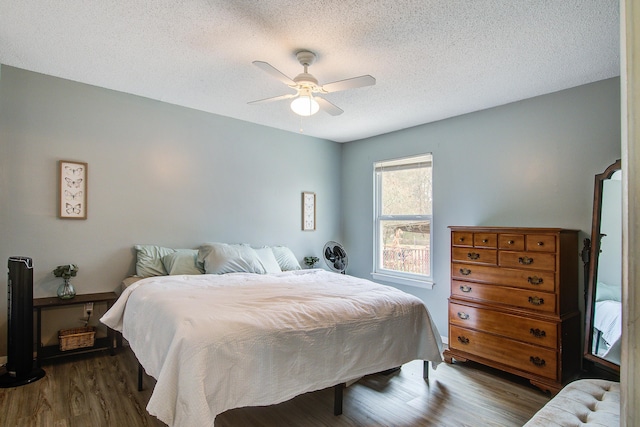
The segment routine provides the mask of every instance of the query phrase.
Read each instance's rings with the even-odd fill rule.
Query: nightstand
[[[40,367],[42,361],[56,359],[78,354],[82,354],[106,350],[110,350],[111,355],[114,355],[119,341],[115,331],[107,327],[107,337],[100,338],[96,339],[92,347],[81,348],[72,350],[61,351],[57,345],[47,346],[43,346],[41,338],[42,310],[49,308],[77,305],[88,303],[107,303],[107,311],[119,297],[115,292],[107,292],[105,293],[97,293],[77,295],[73,299],[63,300],[56,297],[34,298],[33,303],[33,307],[36,312],[36,326],[37,330],[36,335],[36,358],[37,366]]]

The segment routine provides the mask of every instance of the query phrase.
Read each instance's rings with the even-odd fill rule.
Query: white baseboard
[[[441,339],[444,345],[447,346],[448,344],[448,337],[444,336],[441,336]]]

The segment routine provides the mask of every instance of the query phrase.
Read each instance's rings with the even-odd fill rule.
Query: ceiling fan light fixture
[[[313,98],[311,94],[302,94],[295,98],[291,103],[291,109],[297,114],[301,116],[311,116],[319,111],[319,105],[317,101]]]
[[[259,104],[287,99],[293,99],[290,105],[293,112],[301,116],[308,117],[315,114],[321,109],[328,114],[335,116],[341,115],[344,111],[323,97],[312,95],[317,94],[324,94],[373,85],[377,82],[371,75],[365,75],[332,82],[319,86],[317,78],[308,72],[308,67],[316,61],[316,55],[312,52],[303,50],[296,52],[297,61],[303,66],[303,72],[292,79],[265,61],[253,61],[253,64],[297,92],[249,102],[249,104]]]

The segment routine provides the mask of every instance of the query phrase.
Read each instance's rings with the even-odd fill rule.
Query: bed
[[[121,332],[147,373],[157,380],[147,408],[150,413],[171,426],[212,426],[217,415],[231,408],[277,404],[306,392],[328,388],[365,375],[390,369],[416,359],[430,361],[434,367],[442,361],[442,342],[428,311],[420,299],[396,289],[346,275],[314,269],[275,272],[177,275],[148,277],[129,285],[100,321]]]
[[[620,363],[620,341],[622,328],[620,286],[613,286],[598,281],[596,289],[596,300],[594,308],[593,327],[593,347],[592,352],[596,355],[619,365]]]

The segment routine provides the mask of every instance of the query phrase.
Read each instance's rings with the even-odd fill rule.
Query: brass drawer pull
[[[530,362],[536,366],[540,367],[544,367],[546,364],[545,360],[538,357],[530,356]]]
[[[458,336],[457,339],[460,343],[465,345],[469,344],[469,338],[462,336]]]
[[[530,330],[530,334],[537,338],[542,338],[546,337],[546,332],[543,330],[531,328]]]
[[[543,278],[542,278],[535,276],[531,276],[533,277],[528,277],[528,283],[532,284],[533,285],[539,285],[543,283]]]
[[[482,243],[487,243],[488,241],[488,239],[482,239]]]
[[[464,240],[464,237],[460,237],[459,240],[459,242],[464,242],[465,238]]]
[[[544,246],[544,242],[540,241],[536,243],[538,244],[536,245],[540,246]]]
[[[536,305],[539,306],[544,304],[544,299],[539,297],[530,297],[532,296],[528,297],[528,302],[532,304],[532,305]]]
[[[472,252],[467,254],[468,259],[472,260],[476,260],[479,259],[480,255],[480,254]]]
[[[462,275],[467,276],[471,274],[471,270],[466,268],[462,268],[459,270]]]
[[[457,314],[460,319],[465,320],[469,319],[469,314],[462,312],[458,312]]]
[[[506,243],[508,243],[508,245],[512,245],[516,242],[512,241],[514,240],[510,240]]]
[[[523,265],[530,265],[533,263],[534,259],[529,257],[523,256],[525,257],[520,257],[518,258],[518,262]]]
[[[469,286],[465,285],[461,285],[460,288],[461,291],[465,293],[467,293],[471,292],[472,288]]]

